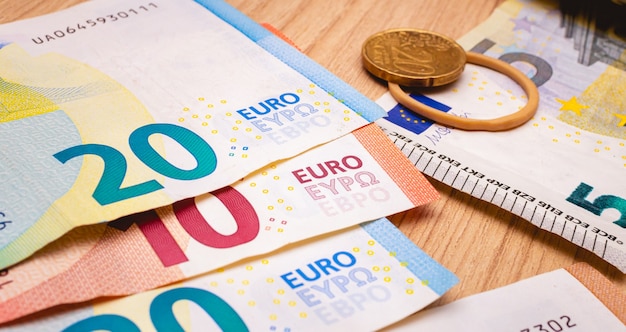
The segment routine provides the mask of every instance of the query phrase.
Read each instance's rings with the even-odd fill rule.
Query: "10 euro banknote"
[[[380,117],[384,112],[377,106],[290,46],[222,1],[116,1],[88,2],[57,13],[0,26],[0,147],[0,252],[0,267],[10,266],[76,226],[109,221],[128,214],[151,209],[221,188],[274,161],[287,158],[346,134]]]
[[[291,246],[270,255],[246,260],[211,273],[161,288],[119,299],[92,302],[60,308],[1,327],[1,331],[35,330],[40,331],[84,331],[88,330],[133,331],[269,331],[317,331],[376,330],[395,322],[423,308],[438,298],[458,282],[457,278],[418,248],[385,218],[307,241],[296,246]]]
[[[377,126],[371,124],[343,137],[280,163],[274,163],[229,186],[195,198],[186,199],[165,207],[124,217],[108,224],[96,224],[76,228],[24,261],[3,271],[0,281],[0,323],[59,304],[80,302],[99,297],[127,295],[147,290],[204,273],[245,258],[262,254],[292,243],[406,210],[430,202],[438,197],[437,192],[421,174],[387,138]]]

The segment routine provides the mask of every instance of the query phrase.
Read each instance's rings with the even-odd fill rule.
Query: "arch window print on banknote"
[[[573,40],[572,47],[578,51],[578,62],[584,65],[590,65],[597,61],[603,62],[610,65],[626,69],[626,59],[623,58],[623,54],[626,49],[626,22],[624,18],[626,14],[626,2],[618,0],[612,1],[560,1],[560,8],[563,14],[561,24],[565,29],[564,36]]]
[[[619,2],[563,1],[559,3],[522,0],[507,0],[487,20],[458,41],[465,49],[507,62],[524,72],[537,86],[541,97],[537,113],[529,122],[509,131],[491,133],[467,132],[438,124],[408,110],[387,94],[377,101],[388,111],[388,115],[377,122],[421,171],[446,184],[503,208],[596,254],[626,273],[626,200],[624,174],[626,166],[626,74],[624,64],[625,45],[623,15],[626,6]],[[411,94],[412,98],[443,112],[476,119],[487,119],[508,114],[526,104],[526,95],[507,78],[469,63],[460,79],[444,89],[420,90]]]

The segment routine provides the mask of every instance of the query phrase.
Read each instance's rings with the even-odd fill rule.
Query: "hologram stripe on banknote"
[[[541,98],[537,115],[526,124],[513,130],[497,133],[467,132],[444,127],[423,119],[400,106],[387,95],[378,101],[389,112],[387,117],[377,122],[421,171],[446,184],[501,207],[530,221],[538,227],[556,234],[592,252],[626,273],[626,204],[623,176],[626,165],[626,98],[626,75],[623,63],[624,43],[602,31],[585,32],[595,40],[592,53],[597,54],[595,62],[579,62],[579,52],[589,52],[576,49],[577,41],[567,35],[567,27],[561,26],[561,14],[554,3],[508,0],[487,19],[459,41],[464,47],[509,62],[527,74],[538,86]],[[513,112],[525,103],[523,92],[509,79],[480,67],[468,65],[460,80],[447,88],[434,91],[421,91],[424,95],[415,94],[414,98],[441,110],[465,117],[492,118]],[[612,59],[600,56],[606,45],[617,56]]]

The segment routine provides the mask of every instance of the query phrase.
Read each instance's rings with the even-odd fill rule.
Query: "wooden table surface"
[[[626,275],[591,253],[555,235],[542,230],[513,214],[430,179],[442,196],[437,202],[389,217],[397,227],[427,253],[458,276],[461,281],[432,306],[436,306],[473,294],[509,284],[516,281],[583,261],[588,263],[626,291]],[[432,30],[457,39],[489,16],[502,0],[463,0],[459,1],[425,0],[266,0],[226,0],[257,22],[270,23],[295,42],[303,52],[374,101],[386,91],[386,87],[371,77],[362,66],[360,52],[363,41],[372,34],[385,29],[397,27],[410,27]],[[81,0],[0,0],[0,23],[41,15],[82,2]]]

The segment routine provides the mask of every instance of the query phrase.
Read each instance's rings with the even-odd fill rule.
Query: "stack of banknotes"
[[[88,2],[54,14],[0,26],[1,167],[0,230],[0,321],[6,329],[65,330],[121,329],[126,330],[206,330],[208,326],[224,329],[311,329],[380,328],[424,308],[458,282],[456,277],[416,247],[384,217],[433,201],[439,194],[373,122],[386,114],[381,107],[363,96],[261,26],[221,1],[152,2],[119,0]],[[110,302],[103,298],[128,296]]]
[[[431,311],[403,320],[429,305],[457,283],[457,277],[418,248],[384,217],[434,201],[439,195],[422,174],[429,170],[407,153],[405,144],[414,133],[413,147],[437,158],[439,152],[429,145],[468,140],[429,123],[419,132],[392,120],[401,108],[385,98],[373,103],[275,35],[220,0],[159,1],[111,0],[87,2],[49,15],[0,25],[0,266],[0,331],[217,331],[379,330],[399,321],[437,331],[455,328],[422,321]],[[559,271],[548,282],[563,283],[563,294],[574,288],[581,299],[598,299],[589,308],[602,312],[605,329],[626,323],[620,292],[608,302],[573,273]],[[600,174],[577,187],[567,200],[591,212],[617,206],[623,217],[610,225],[623,226],[624,210],[614,184],[601,188],[613,194],[586,196],[603,182]],[[557,309],[527,315],[549,328],[583,324],[582,310],[560,313]],[[528,25],[546,23],[555,9],[533,5],[534,12],[546,11],[543,20],[524,21],[508,8],[525,8],[526,3],[510,0],[494,13],[494,18]],[[529,189],[487,181],[519,199],[547,204],[548,199],[528,198]],[[591,231],[619,244],[626,237],[611,227],[585,223]],[[471,305],[439,309],[463,322]],[[624,262],[624,254],[603,243],[609,263]],[[623,147],[624,135],[601,127],[596,135],[608,135]],[[581,228],[582,217],[560,212]],[[518,330],[531,329],[534,321],[524,320]],[[506,84],[484,75],[496,87]],[[482,26],[468,40],[491,28]],[[483,37],[494,45],[497,37]],[[511,294],[525,293],[511,287]]]

